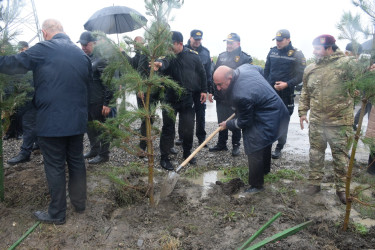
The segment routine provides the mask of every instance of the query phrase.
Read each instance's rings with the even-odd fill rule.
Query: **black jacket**
[[[107,61],[103,58],[98,57],[98,56],[91,55],[88,57],[90,57],[92,64],[93,78],[93,82],[89,87],[88,92],[89,100],[89,104],[101,104],[106,106],[110,106],[109,105],[110,102],[113,97],[113,91],[109,89],[109,87],[104,84],[101,78],[102,74],[104,70],[107,65]]]
[[[168,75],[181,86],[185,88],[185,92],[182,96],[178,97],[177,93],[172,89],[167,89],[165,98],[166,102],[172,104],[172,106],[176,107],[176,105],[181,106],[193,106],[192,92],[200,92],[207,93],[207,88],[206,73],[201,61],[198,55],[198,53],[193,50],[184,47],[182,51],[174,58],[170,60],[162,59],[163,65],[160,70],[167,75]]]
[[[228,100],[234,109],[236,114],[236,119],[227,122],[228,129],[242,129],[244,145],[246,154],[252,153],[270,145],[280,137],[283,133],[287,131],[289,120],[289,113],[287,109],[280,98],[270,86],[259,71],[259,67],[254,66],[249,64],[245,64],[237,68],[234,72],[233,78],[227,90],[227,94]]]
[[[302,52],[293,47],[291,41],[289,45],[280,50],[276,46],[271,49],[267,56],[264,72],[265,77],[273,89],[276,81],[283,81],[288,83],[288,87],[280,91],[276,91],[287,106],[289,105],[292,109],[294,102],[294,92],[295,86],[302,82],[303,73],[306,66],[306,61],[304,56]]]
[[[212,80],[211,63],[210,51],[206,48],[204,46],[200,45],[195,51],[197,51],[203,65],[206,73],[206,77],[207,83],[208,92],[212,93],[213,88],[212,84],[213,84]],[[190,49],[194,49],[190,46],[190,40],[189,40],[187,45],[184,46],[188,48]]]
[[[224,65],[234,69],[244,64],[251,64],[253,60],[252,61],[252,57],[241,50],[241,46],[231,52],[224,52],[220,54],[218,58],[215,67],[214,71],[215,70],[220,66]],[[214,98],[217,101],[225,101],[225,97],[223,93],[220,91],[218,91],[215,84],[213,84],[213,88]]]
[[[29,49],[16,55],[0,57],[0,72],[8,74],[20,74],[32,70],[35,87],[34,103],[37,110],[36,128],[38,136],[51,137],[57,137],[78,135],[86,132],[88,111],[88,101],[87,90],[88,86],[92,81],[92,68],[90,59],[82,50],[73,43],[67,35],[60,33],[54,36],[51,40],[39,42]]]

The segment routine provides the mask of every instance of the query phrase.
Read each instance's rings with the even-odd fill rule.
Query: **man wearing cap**
[[[320,183],[324,175],[324,164],[325,152],[328,142],[332,152],[334,171],[334,180],[336,187],[336,193],[342,203],[346,204],[345,189],[346,169],[348,165],[347,149],[348,146],[349,132],[353,123],[353,99],[347,91],[343,92],[343,82],[340,76],[344,69],[340,66],[355,58],[347,57],[340,51],[335,43],[335,38],[330,35],[321,35],[313,40],[313,53],[315,57],[315,63],[310,64],[305,70],[303,77],[303,86],[298,109],[301,129],[305,128],[303,122],[308,122],[307,117],[307,113],[310,109],[309,136],[310,145],[309,160],[309,185],[305,192],[311,195],[321,191]]]
[[[86,170],[83,155],[83,138],[87,128],[87,89],[92,80],[92,69],[90,60],[70,39],[65,33],[60,22],[53,19],[48,19],[42,23],[42,30],[44,41],[38,43],[27,50],[16,55],[0,57],[0,73],[13,74],[27,73],[30,69],[33,73],[35,92],[33,101],[37,110],[36,125],[38,140],[43,156],[44,167],[51,199],[48,211],[38,211],[33,214],[38,220],[46,223],[65,224],[67,207],[66,200],[66,162],[68,167],[69,180],[68,187],[70,200],[76,212],[83,212],[86,207]]]
[[[292,45],[290,38],[290,31],[284,29],[277,31],[276,36],[272,39],[276,41],[276,46],[270,49],[267,58],[264,70],[264,76],[270,84],[276,91],[289,111],[289,116],[291,116],[294,110],[294,92],[295,86],[302,82],[303,73],[306,66],[306,61],[302,52],[294,47]],[[286,143],[288,130],[287,128],[284,134],[279,138],[275,150],[272,154],[272,159],[278,159],[281,155],[281,151]]]
[[[173,51],[176,57],[170,60],[165,58],[155,62],[155,69],[159,70],[168,75],[182,87],[186,91],[179,97],[173,88],[166,88],[165,101],[173,107],[175,114],[179,113],[179,121],[183,126],[183,136],[182,140],[183,154],[185,160],[191,153],[193,139],[194,125],[194,103],[192,93],[196,92],[200,92],[200,102],[203,103],[206,101],[207,87],[206,73],[197,52],[183,46],[183,36],[180,32],[174,31],[172,33]],[[161,160],[160,163],[163,168],[167,170],[175,169],[169,159],[170,150],[173,146],[175,135],[175,121],[171,118],[166,110],[163,110],[163,123],[160,141]],[[190,160],[190,164],[195,164],[196,160],[194,158]]]
[[[102,83],[101,76],[103,71],[107,64],[106,60],[98,55],[96,52],[94,55],[94,49],[96,42],[96,37],[95,39],[90,31],[86,31],[81,34],[79,41],[76,43],[80,43],[83,51],[90,57],[92,63],[93,77],[93,82],[89,87],[89,100],[88,117],[89,125],[87,131],[90,143],[90,151],[84,154],[84,158],[93,158],[88,161],[89,164],[98,164],[106,162],[109,160],[109,143],[103,138],[101,138],[102,131],[94,125],[92,121],[97,121],[104,122],[110,111],[109,103],[113,96],[113,91],[110,91],[106,85]]]
[[[235,69],[242,65],[247,63],[252,64],[252,57],[241,50],[240,43],[240,36],[235,33],[230,33],[225,40],[227,43],[226,51],[220,54],[217,60],[214,70],[223,65]],[[219,124],[227,119],[231,115],[234,113],[230,105],[226,99],[224,92],[217,89],[216,85],[213,85],[214,98],[216,102],[216,107],[218,122]],[[209,148],[210,152],[227,151],[228,130],[223,130],[219,132],[219,136],[217,144],[213,147]],[[232,132],[232,156],[236,156],[240,155],[240,150],[241,130],[234,128],[229,130],[233,131]],[[209,101],[212,102],[212,94],[209,94]]]
[[[211,94],[212,84],[211,65],[210,52],[208,49],[201,45],[201,42],[203,34],[202,30],[192,30],[190,34],[190,38],[185,46],[186,48],[191,49],[197,52],[205,69],[207,82],[208,90]],[[200,98],[201,96],[201,91],[193,92],[194,107],[196,118],[196,135],[200,145],[204,141],[206,136],[205,125],[205,114],[206,104],[201,102]],[[179,123],[178,130],[179,134],[179,138],[176,142],[176,145],[182,145],[182,130],[183,124]]]

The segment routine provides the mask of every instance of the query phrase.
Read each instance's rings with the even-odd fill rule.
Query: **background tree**
[[[0,201],[4,201],[4,191],[5,187],[4,182],[3,147],[3,143],[2,139],[3,131],[6,131],[9,124],[9,117],[14,111],[16,107],[21,105],[25,102],[26,92],[30,87],[29,81],[30,79],[30,75],[25,77],[15,76],[11,76],[0,74],[0,111],[1,115],[0,138]],[[7,1],[7,5],[1,5],[0,10],[0,56],[9,55],[17,53],[17,49],[12,44],[19,32],[8,33],[8,28],[13,24],[20,13],[24,1],[18,0],[14,0],[12,1]],[[4,1],[0,1],[1,4]]]

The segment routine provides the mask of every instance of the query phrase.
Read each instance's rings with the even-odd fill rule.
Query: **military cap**
[[[314,39],[312,44],[315,45],[331,46],[335,45],[336,40],[335,39],[333,36],[326,34],[324,34],[319,36]]]
[[[176,31],[172,31],[172,41],[175,42],[183,42],[183,36],[181,32]]]
[[[285,38],[289,39],[290,37],[290,33],[289,31],[285,29],[280,29],[282,30],[277,31],[276,35],[272,40],[282,41]]]
[[[79,41],[77,41],[77,43],[81,43],[82,45],[86,45],[90,42],[92,42],[96,41],[96,40],[92,34],[91,32],[87,31],[86,31],[82,33],[80,37]]]
[[[223,41],[232,42],[236,41],[240,42],[240,36],[238,34],[234,33],[230,33],[227,37],[228,38],[223,40]]]
[[[194,29],[196,30],[192,30],[190,34],[191,38],[192,37],[196,40],[201,40],[203,35],[203,32],[200,30]]]
[[[346,47],[346,51],[354,52],[353,49],[353,43],[351,42],[347,44]],[[361,44],[356,44],[357,53],[360,54],[362,53],[363,49]]]

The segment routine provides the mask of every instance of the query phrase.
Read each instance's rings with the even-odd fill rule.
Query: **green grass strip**
[[[12,246],[8,248],[8,250],[12,250],[16,248],[31,232],[42,222],[39,221],[33,225],[22,237],[15,242]]]
[[[260,229],[247,240],[238,250],[242,250],[243,249],[253,241],[266,229],[279,217],[281,216],[281,212],[279,212],[272,218]]]
[[[307,221],[289,229],[287,229],[282,232],[276,234],[270,237],[269,237],[262,241],[248,248],[245,249],[247,250],[252,250],[259,249],[265,245],[285,238],[289,236],[294,234],[303,229],[312,223],[312,221]]]

